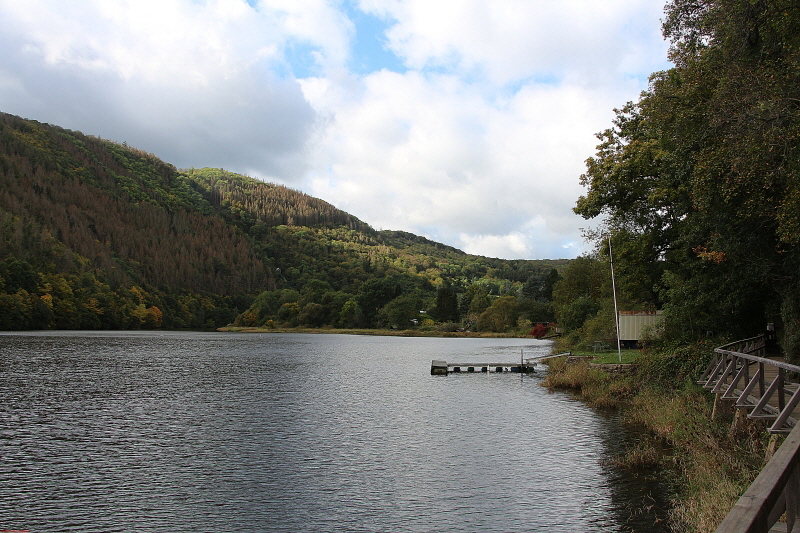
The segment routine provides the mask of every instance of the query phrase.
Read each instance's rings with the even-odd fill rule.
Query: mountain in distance
[[[402,231],[377,231],[366,223],[324,201],[292,189],[218,169],[178,169],[150,154],[129,146],[7,114],[0,116],[0,329],[48,329],[211,328],[230,324],[275,327],[436,327],[445,324],[476,328],[481,315],[500,301],[513,306],[500,322],[484,320],[482,327],[496,330],[552,319],[548,303],[552,285],[569,260],[503,260],[478,256]]]

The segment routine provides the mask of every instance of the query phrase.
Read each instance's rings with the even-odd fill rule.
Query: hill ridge
[[[2,113],[0,117],[0,307],[10,311],[0,318],[0,329],[74,328],[211,327],[249,320],[245,314],[265,291],[277,296],[280,306],[291,304],[279,319],[278,308],[258,311],[258,321],[272,320],[290,324],[343,325],[342,312],[348,302],[357,319],[349,320],[370,327],[388,324],[383,308],[397,298],[413,292],[419,298],[412,304],[420,309],[436,307],[437,291],[452,286],[453,298],[462,301],[474,285],[493,298],[512,293],[521,294],[522,286],[545,278],[552,268],[562,269],[567,260],[526,261],[485,258],[407,232],[375,229],[353,216],[320,199],[282,185],[267,183],[222,169],[205,168],[180,170],[150,153],[123,144]],[[323,306],[325,317],[303,317],[302,308],[311,304]],[[438,317],[460,320],[464,313]]]

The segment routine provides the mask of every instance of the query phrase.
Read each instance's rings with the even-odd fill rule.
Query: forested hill
[[[373,229],[365,223],[324,201],[294,190],[278,185],[266,183],[220,169],[197,169],[191,168],[186,173],[190,179],[201,186],[206,193],[206,198],[215,209],[228,211],[249,226],[257,224],[264,227],[283,225],[298,226],[341,226],[367,233],[374,233]]]
[[[480,316],[497,301],[513,299],[513,311],[501,320],[483,321],[485,329],[504,329],[529,320],[547,319],[553,315],[548,303],[553,284],[567,261],[509,261],[468,255],[456,249],[405,232],[373,230],[369,225],[321,200],[283,186],[266,183],[219,169],[178,169],[155,156],[128,146],[6,114],[0,117],[0,329],[169,327],[174,328],[218,327],[226,324],[352,327],[429,326],[444,322],[477,327]]]

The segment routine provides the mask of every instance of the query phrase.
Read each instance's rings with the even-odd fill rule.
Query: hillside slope
[[[463,305],[465,294],[485,293],[489,300],[507,294],[535,293],[554,268],[561,269],[567,261],[507,261],[468,255],[456,249],[402,231],[375,231],[367,224],[321,200],[280,185],[269,184],[219,169],[178,169],[155,156],[125,145],[0,113],[0,306],[1,329],[58,328],[218,327],[234,321],[302,323],[304,307],[318,311],[308,325],[343,325],[342,313],[347,303],[355,323],[369,327],[388,324],[379,318],[381,309],[398,297],[416,294],[415,308],[435,308],[438,289],[447,288]],[[279,306],[250,306],[273,298]],[[457,312],[445,318],[459,320]]]

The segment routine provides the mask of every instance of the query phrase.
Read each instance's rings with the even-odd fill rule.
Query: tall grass
[[[756,476],[765,463],[767,437],[765,431],[754,424],[734,431],[728,416],[715,420],[711,419],[713,401],[705,391],[688,382],[683,389],[671,392],[645,387],[636,394],[624,413],[624,420],[645,425],[659,438],[671,445],[672,453],[663,460],[676,482],[677,492],[671,517],[674,532],[711,532],[715,529]]]
[[[635,444],[623,455],[612,460],[616,465],[637,467],[658,464],[666,471],[675,492],[670,518],[672,530],[683,533],[713,532],[764,465],[768,436],[763,427],[753,424],[733,425],[731,413],[726,413],[712,421],[713,396],[693,382],[700,374],[712,352],[707,345],[677,347],[650,352],[636,361],[630,373],[622,374],[606,373],[586,363],[566,365],[564,359],[551,360],[550,371],[542,384],[550,388],[571,390],[581,399],[591,406],[620,408],[625,422],[647,427],[652,439],[668,446],[659,446],[645,439]]]
[[[568,389],[590,406],[606,408],[618,406],[632,395],[634,388],[630,380],[623,377],[610,374],[592,366],[587,362],[567,365],[564,358],[557,358],[550,361],[549,365],[550,369],[542,385],[552,389]]]

